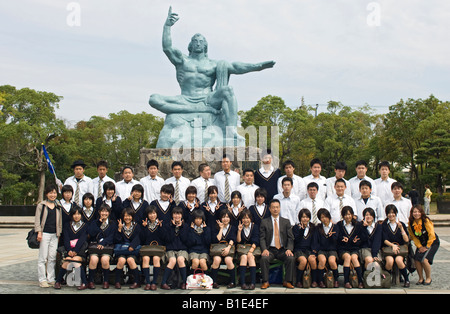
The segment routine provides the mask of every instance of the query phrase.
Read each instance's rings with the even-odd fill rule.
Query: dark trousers
[[[285,281],[294,282],[295,266],[295,260],[294,256],[286,256],[285,251],[287,250],[284,248],[276,249],[275,247],[271,247],[267,250],[269,251],[269,256],[265,256],[261,255],[260,262],[261,273],[263,282],[267,282],[269,278],[269,267],[271,262],[275,259],[279,260],[284,262],[285,270]]]

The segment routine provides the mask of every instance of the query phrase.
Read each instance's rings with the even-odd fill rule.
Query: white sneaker
[[[50,286],[47,281],[43,281],[39,283],[39,286],[42,288],[49,288]]]

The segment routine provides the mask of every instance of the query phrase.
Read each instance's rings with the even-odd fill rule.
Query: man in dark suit
[[[294,237],[292,231],[292,227],[289,220],[280,216],[280,200],[274,199],[269,202],[269,209],[271,213],[271,217],[266,218],[261,221],[260,230],[260,246],[262,251],[260,263],[262,278],[262,282],[261,289],[265,289],[269,287],[269,265],[275,258],[284,262],[285,266],[286,274],[284,279],[283,286],[289,288],[294,288],[293,284],[295,269],[295,260],[293,252],[294,244]]]

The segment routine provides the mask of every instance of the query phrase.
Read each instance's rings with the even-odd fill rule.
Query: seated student
[[[190,225],[193,220],[193,214],[196,210],[201,208],[199,199],[197,197],[197,191],[196,187],[192,186],[190,186],[186,188],[185,195],[185,200],[180,202],[178,206],[182,208],[183,212],[183,218],[184,222],[188,225]]]
[[[87,281],[85,269],[82,265],[86,258],[88,227],[86,223],[82,220],[83,218],[82,209],[78,207],[74,207],[71,212],[71,221],[67,223],[63,226],[63,239],[65,251],[63,257],[64,259],[58,274],[54,287],[56,289],[61,289],[61,283],[66,273],[67,268],[70,263],[74,262],[75,267],[80,268],[80,272],[82,284],[76,289],[81,290],[85,290],[87,287]]]
[[[138,223],[140,223],[145,217],[145,211],[149,204],[143,199],[144,195],[144,189],[142,185],[140,184],[136,184],[132,187],[131,192],[131,198],[123,200],[123,205],[124,209],[129,207],[133,209],[135,213],[134,216],[134,220]]]
[[[320,208],[324,208],[325,204],[325,201],[317,197],[318,191],[319,188],[317,183],[315,182],[310,182],[307,186],[307,194],[308,194],[307,198],[303,199],[300,203],[299,207],[302,208],[307,208],[311,213],[311,222],[316,225],[320,223],[319,219],[317,215],[318,211]]]
[[[82,202],[83,206],[82,209],[83,221],[89,225],[90,223],[98,218],[98,215],[96,210],[94,206],[95,202],[95,199],[92,193],[85,193],[82,198]]]
[[[186,225],[183,220],[183,211],[179,206],[173,208],[172,213],[172,220],[167,223],[163,222],[163,239],[166,246],[166,252],[165,259],[167,260],[167,264],[163,276],[161,284],[161,288],[165,290],[170,290],[171,288],[167,283],[168,280],[173,270],[177,265],[182,279],[181,289],[186,289],[186,284],[187,274],[186,265],[189,260],[187,243],[188,239],[189,226]]]
[[[168,223],[171,221],[172,217],[171,211],[175,206],[173,199],[174,187],[170,184],[165,184],[161,187],[160,194],[160,198],[151,202],[150,205],[156,206],[157,212],[158,220]]]
[[[363,214],[364,220],[362,221],[365,233],[367,234],[362,238],[361,249],[361,259],[364,263],[364,268],[367,268],[369,264],[375,261],[381,262],[381,257],[380,252],[382,241],[382,225],[375,220],[375,211],[369,207],[364,209]]]
[[[146,213],[145,218],[142,222],[142,245],[150,245],[154,240],[160,245],[165,245],[163,238],[163,234],[162,221],[157,218],[157,207],[153,205],[149,205],[146,209]],[[142,256],[142,271],[144,275],[146,283],[144,290],[157,290],[157,281],[159,273],[161,266],[161,257],[157,256],[149,257],[151,256]],[[150,283],[150,260],[153,264],[153,279]]]
[[[390,246],[392,247],[395,254],[395,256],[382,256],[385,260],[385,266],[386,270],[390,272],[393,268],[394,262],[396,263],[400,272],[404,279],[404,287],[409,287],[410,285],[409,278],[406,266],[404,262],[404,257],[397,254],[400,250],[399,246],[409,243],[409,238],[407,233],[407,229],[406,225],[402,222],[397,220],[397,215],[398,211],[395,205],[391,204],[386,206],[385,212],[387,217],[382,224],[382,243],[383,247]]]
[[[192,221],[190,224],[190,229],[188,233],[188,245],[189,259],[191,262],[191,269],[194,270],[199,268],[203,271],[206,272],[208,268],[209,256],[209,249],[211,241],[211,235],[210,228],[206,225],[205,220],[205,216],[203,211],[199,209],[194,209],[192,216]]]
[[[255,192],[255,205],[250,206],[249,209],[253,218],[253,222],[259,227],[262,219],[270,217],[270,212],[267,204],[266,203],[267,195],[267,191],[263,188],[258,188]]]
[[[230,248],[236,243],[237,229],[231,223],[231,214],[228,209],[222,209],[218,215],[218,219],[217,222],[218,228],[211,230],[211,243],[218,243],[221,241],[225,241],[229,244],[223,251],[222,256],[212,256],[213,261],[211,267],[211,277],[213,280],[213,288],[219,288],[219,284],[217,282],[217,276],[219,269],[220,265],[222,261],[226,264],[229,275],[229,282],[227,288],[235,288],[235,272],[233,260],[233,256],[228,256]]]
[[[60,202],[62,206],[62,225],[64,225],[71,220],[71,211],[75,206],[79,207],[72,201],[73,193],[73,187],[70,185],[66,185],[62,186],[61,191],[62,198]]]
[[[104,183],[103,188],[103,193],[102,197],[97,198],[95,207],[97,212],[102,204],[107,204],[111,208],[110,219],[115,221],[120,218],[122,213],[123,209],[122,199],[116,194],[115,186],[114,182],[109,181]]]
[[[348,206],[353,207],[351,208],[356,208],[355,202],[353,198],[347,194],[345,194],[345,190],[347,190],[346,183],[343,179],[339,179],[335,181],[335,193],[327,197],[325,203],[325,208],[329,210],[331,217],[333,223],[337,224],[341,219],[341,211],[343,207]]]
[[[355,199],[357,217],[358,221],[362,221],[364,219],[363,212],[365,208],[372,208],[375,212],[376,218],[375,216],[376,221],[383,220],[385,219],[384,210],[382,202],[379,197],[372,194],[372,185],[369,181],[363,180],[360,183],[360,192],[361,196]]]
[[[242,196],[240,192],[238,191],[233,191],[231,194],[231,199],[230,203],[226,204],[229,211],[231,220],[230,224],[237,228],[239,221],[239,217],[241,213],[246,207],[244,203],[242,201]]]
[[[127,262],[130,271],[134,277],[134,282],[130,287],[130,289],[134,289],[140,287],[139,276],[139,270],[137,267],[137,259],[139,254],[139,250],[141,246],[141,226],[134,219],[135,212],[133,208],[129,207],[123,209],[121,219],[118,220],[118,226],[117,231],[115,234],[115,242],[116,246],[114,252],[117,262],[115,273],[115,289],[121,289],[121,285],[120,280],[123,274],[123,268]],[[116,248],[120,248],[120,251],[117,251]]]
[[[205,214],[206,225],[209,226],[211,231],[215,229],[217,225],[218,213],[223,209],[227,209],[227,205],[225,203],[221,203],[218,197],[218,190],[217,186],[210,186],[208,189],[208,201],[201,204],[201,208]]]
[[[312,279],[311,287],[317,287],[317,266],[316,249],[314,241],[315,238],[316,226],[311,223],[311,212],[305,208],[300,210],[298,215],[298,219],[300,222],[292,227],[292,231],[294,236],[294,257],[298,263],[297,274],[297,280],[296,287],[301,288],[303,287],[303,277],[304,271],[308,263],[310,263]]]
[[[105,203],[103,203],[98,210],[99,218],[91,223],[88,230],[90,235],[91,241],[96,243],[99,249],[103,249],[105,246],[114,244],[115,233],[117,229],[117,225],[115,221],[111,219],[111,208]],[[89,268],[88,289],[95,289],[94,281],[96,276],[98,263],[101,262],[101,266],[103,273],[103,289],[109,289],[109,284],[110,262],[112,258],[112,254],[105,253],[100,256],[97,254],[89,254]]]
[[[144,188],[144,200],[150,203],[154,200],[159,199],[160,195],[160,191],[163,184],[164,186],[164,179],[158,176],[158,172],[159,164],[156,160],[152,159],[146,163],[148,175],[144,177],[139,181]]]
[[[237,186],[236,190],[240,192],[242,197],[242,201],[247,208],[255,204],[255,198],[254,194],[255,190],[259,188],[255,183],[254,185],[254,173],[252,169],[244,169],[243,172],[243,178],[244,182],[241,185]]]
[[[411,208],[412,208],[412,204],[410,200],[402,196],[403,190],[403,185],[399,182],[395,182],[391,185],[391,189],[393,196],[393,198],[383,205],[386,207],[391,204],[397,208],[397,219],[406,225],[408,225],[409,221],[409,217]]]
[[[262,281],[261,289],[267,289],[269,286],[269,265],[275,258],[284,262],[286,273],[283,286],[290,289],[294,288],[292,282],[294,281],[295,261],[293,252],[294,246],[294,238],[289,220],[280,216],[280,212],[281,208],[279,199],[272,199],[269,204],[269,209],[271,213],[271,217],[263,219],[260,226],[260,247],[262,252],[260,262]]]
[[[323,276],[325,271],[325,267],[327,262],[333,273],[334,279],[334,288],[339,288],[338,277],[338,267],[337,260],[338,256],[337,251],[337,237],[338,237],[336,225],[331,221],[331,216],[329,211],[324,208],[318,209],[318,218],[320,219],[321,223],[317,225],[317,232],[315,233],[316,237],[318,254],[318,273],[319,287],[324,288],[326,287],[323,281]]]
[[[251,246],[247,254],[243,254],[239,257],[240,281],[241,288],[244,290],[254,290],[256,282],[256,259],[253,253],[255,249],[259,246],[259,226],[252,222],[252,215],[249,209],[246,208],[241,212],[236,241],[239,244],[245,244]],[[245,275],[247,267],[249,267],[251,281],[250,285],[246,285],[245,280]]]
[[[288,177],[282,178],[282,184],[283,192],[275,195],[272,199],[279,199],[281,207],[280,216],[290,220],[290,225],[294,225],[298,223],[298,214],[300,210],[300,198],[296,195],[291,193],[293,185],[292,178]]]
[[[363,235],[363,225],[355,219],[352,207],[348,206],[343,206],[341,213],[343,219],[337,223],[338,238],[337,243],[338,254],[343,261],[344,279],[344,287],[351,290],[352,286],[350,283],[350,267],[352,263],[357,275],[359,284],[357,288],[364,288],[363,282],[362,271],[359,261],[359,252],[360,252]]]

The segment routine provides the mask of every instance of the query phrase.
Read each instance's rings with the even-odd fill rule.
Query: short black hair
[[[346,187],[346,183],[344,179],[342,178],[338,179],[337,179],[335,183],[335,185],[339,182],[345,183],[344,184]]]
[[[371,190],[372,188],[372,184],[367,180],[362,180],[359,185],[359,189],[360,188],[363,186],[368,186]]]
[[[171,166],[172,171],[174,167],[179,166],[182,168],[180,169],[184,169],[183,166],[182,162],[178,161],[174,161]]]
[[[381,167],[387,167],[390,171],[390,163],[387,161],[381,161],[378,166],[378,169],[381,169]]]
[[[310,166],[311,168],[314,164],[318,164],[322,167],[323,166],[322,162],[319,158],[315,158],[310,161]]]
[[[156,166],[156,168],[159,168],[159,163],[154,159],[152,159],[148,161],[146,165],[147,169],[151,167],[152,166]]]
[[[355,164],[355,168],[356,168],[361,165],[366,166],[364,167],[368,168],[368,165],[366,161],[364,160],[358,160]]]
[[[307,191],[309,188],[313,188],[314,186],[318,191],[319,189],[319,187],[317,183],[315,182],[310,182],[307,186]]]
[[[337,163],[336,161],[335,168],[337,170],[343,170],[347,171],[347,164],[343,161],[338,161]]]
[[[97,166],[97,169],[102,166],[106,167],[104,168],[109,168],[108,163],[107,161],[103,160],[102,160],[98,162],[96,166]]]

